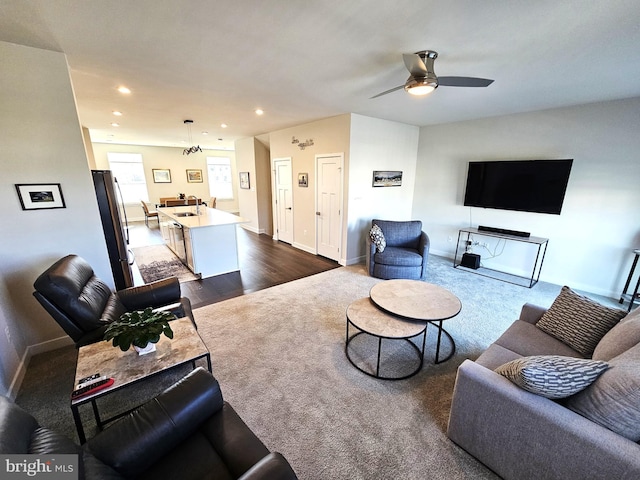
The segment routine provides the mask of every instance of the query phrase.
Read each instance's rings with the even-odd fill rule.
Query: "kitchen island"
[[[167,207],[158,209],[160,226],[163,238],[166,244],[187,267],[202,278],[238,271],[239,266],[236,227],[240,224],[249,221],[233,214],[201,205],[198,209],[194,206]]]

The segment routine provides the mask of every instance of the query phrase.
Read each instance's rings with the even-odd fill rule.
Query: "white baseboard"
[[[296,243],[295,242],[291,245],[294,247],[304,251],[308,253],[310,253],[314,255],[317,255],[317,253],[314,248],[302,244]]]
[[[257,229],[251,226],[241,224],[240,226],[246,230],[258,234],[262,234],[266,233],[265,229]]]
[[[57,338],[37,344],[28,346],[24,353],[12,380],[7,393],[10,399],[15,400],[22,383],[26,374],[27,368],[31,358],[35,355],[58,349],[66,346],[73,345],[74,343],[71,338],[67,336]]]

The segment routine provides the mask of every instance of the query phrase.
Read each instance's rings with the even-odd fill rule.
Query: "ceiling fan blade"
[[[427,68],[422,58],[417,54],[403,54],[403,59],[406,67],[410,73],[414,77],[423,77],[427,75]]]
[[[469,87],[486,87],[495,81],[494,80],[481,78],[469,77],[447,76],[438,76],[438,82],[439,86]]]
[[[380,93],[374,96],[370,97],[370,99],[373,99],[393,92],[404,88],[404,84],[399,86],[398,86]]]

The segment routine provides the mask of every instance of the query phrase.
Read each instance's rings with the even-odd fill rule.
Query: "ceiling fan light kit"
[[[385,91],[371,97],[373,99],[404,88],[407,93],[417,96],[423,96],[432,92],[439,86],[472,87],[488,87],[494,80],[472,77],[464,77],[450,76],[438,78],[434,71],[434,61],[439,56],[437,52],[429,50],[424,50],[411,54],[403,54],[403,60],[410,75],[405,84]]]
[[[436,80],[424,78],[425,79],[415,79],[411,78],[404,87],[406,92],[412,95],[419,96],[427,95],[435,90],[438,86],[437,78]]]

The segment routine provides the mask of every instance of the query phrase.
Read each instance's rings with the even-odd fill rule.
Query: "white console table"
[[[458,239],[454,261],[454,268],[459,268],[474,273],[503,281],[525,287],[531,288],[538,282],[548,244],[548,239],[544,238],[531,236],[527,237],[521,236],[504,234],[481,230],[474,228],[459,229]],[[467,241],[470,241],[472,236],[476,235],[501,239],[507,241],[521,242],[531,244],[537,251],[530,278],[482,267],[476,269],[468,268],[461,265],[462,255],[466,252],[464,247],[459,256],[460,245],[465,246]]]

